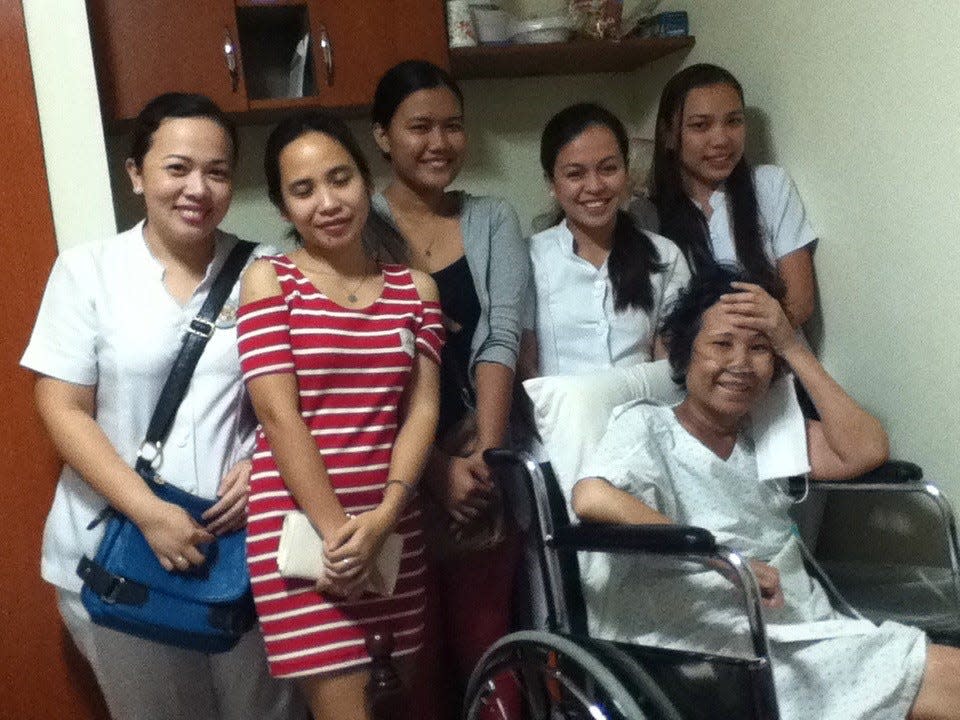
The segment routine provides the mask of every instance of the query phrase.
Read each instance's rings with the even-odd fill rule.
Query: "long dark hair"
[[[730,72],[716,65],[696,64],[681,70],[669,80],[662,91],[658,111],[653,173],[653,199],[658,209],[661,232],[675,242],[686,256],[695,274],[716,263],[710,247],[708,225],[704,214],[689,197],[683,187],[680,160],[684,106],[689,92],[697,88],[720,84],[727,85],[736,90],[743,105],[744,96],[742,86]],[[726,181],[737,261],[750,276],[775,284],[778,277],[776,269],[767,256],[765,251],[751,166],[742,156]]]
[[[607,263],[614,296],[614,307],[617,312],[631,307],[649,312],[654,304],[651,275],[666,270],[651,237],[637,227],[626,212],[617,210],[611,250]],[[591,126],[608,128],[615,136],[626,170],[629,164],[629,140],[622,122],[608,109],[594,103],[579,103],[561,110],[549,120],[542,134],[540,154],[541,165],[547,178],[552,181],[557,158],[562,149]]]

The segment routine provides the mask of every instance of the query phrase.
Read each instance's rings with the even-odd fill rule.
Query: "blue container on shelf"
[[[661,37],[670,37],[685,36],[689,35],[689,25],[688,16],[686,11],[672,11],[660,13],[653,18],[653,35]]]
[[[689,25],[687,11],[671,11],[657,14],[642,21],[627,35],[643,37],[679,37],[689,35]]]

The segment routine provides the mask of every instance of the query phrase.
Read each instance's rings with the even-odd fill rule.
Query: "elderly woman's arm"
[[[674,524],[673,520],[655,510],[632,494],[615,487],[603,478],[591,477],[579,480],[573,488],[572,502],[574,511],[581,521],[588,522],[623,524]],[[757,579],[761,592],[762,603],[767,607],[776,608],[784,606],[784,597],[778,569],[764,562],[749,558],[749,563]],[[727,576],[725,566],[708,564],[716,570]]]
[[[580,479],[573,488],[572,501],[573,510],[581,521],[623,524],[673,524],[671,519],[655,510],[632,494],[615,487],[603,478],[594,477]]]
[[[879,421],[856,403],[826,371],[809,349],[801,343],[797,343],[784,354],[784,358],[805,388],[820,416],[820,422],[808,421],[807,428],[811,475],[816,479],[825,480],[849,478],[871,470],[886,461],[889,452],[888,437]]]
[[[811,474],[814,478],[824,480],[849,478],[870,470],[883,463],[888,457],[888,438],[879,421],[859,406],[826,371],[804,342],[800,340],[779,303],[757,285],[746,283],[732,283],[737,292],[722,296],[721,301],[727,311],[736,315],[741,324],[763,332],[769,339],[773,349],[789,366],[806,390],[821,418],[819,422],[808,422],[807,429]]]

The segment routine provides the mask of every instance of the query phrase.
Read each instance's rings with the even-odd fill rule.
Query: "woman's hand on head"
[[[247,503],[249,492],[249,483],[252,466],[251,460],[244,459],[236,463],[223,477],[218,488],[218,501],[202,515],[207,531],[215,535],[222,535],[240,529],[247,523]]]
[[[731,315],[735,325],[752,329],[764,334],[770,342],[773,350],[777,355],[782,356],[798,342],[797,334],[779,302],[757,284],[734,282],[730,285],[737,291],[722,295],[719,301],[723,310]]]
[[[199,546],[213,541],[215,537],[200,525],[181,507],[158,499],[156,504],[138,526],[162,566],[168,571],[186,571],[205,562],[205,557]]]

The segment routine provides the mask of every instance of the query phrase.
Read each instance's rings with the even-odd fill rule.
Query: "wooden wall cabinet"
[[[245,89],[239,67],[231,72],[229,62],[237,63],[235,42],[237,34],[234,0],[89,0],[88,9],[101,101],[106,117],[115,120],[134,117],[149,99],[163,92],[174,90],[205,93],[227,111],[241,111],[247,109]]]
[[[341,108],[369,105],[378,76],[397,61],[413,57],[430,60],[444,67],[449,65],[443,3],[435,0],[235,0],[87,0],[100,94],[106,119],[117,121],[134,117],[148,100],[161,92],[176,90],[207,94],[227,111],[239,112],[313,106]],[[302,71],[294,73],[292,65],[299,49]]]
[[[414,58],[428,60],[449,69],[448,47],[444,3],[439,0],[311,0],[311,11],[326,28],[333,46],[333,63],[332,82],[320,87],[321,100],[325,92],[333,105],[354,106],[370,104],[377,81],[384,71],[402,60]]]

